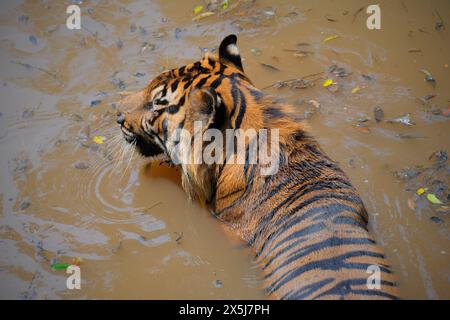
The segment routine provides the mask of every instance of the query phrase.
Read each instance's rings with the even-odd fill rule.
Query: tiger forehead
[[[174,99],[173,95],[178,89],[187,90],[193,85],[197,87],[205,84],[210,76],[221,76],[237,78],[251,82],[241,71],[221,63],[215,55],[207,53],[201,60],[178,68],[173,69],[162,74],[155,79],[149,89],[150,94],[149,95],[150,99],[158,99],[164,97],[168,94]],[[205,74],[208,77],[204,77]]]

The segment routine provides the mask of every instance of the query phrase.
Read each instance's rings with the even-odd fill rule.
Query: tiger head
[[[193,139],[180,141],[179,131],[189,132],[194,139],[198,134],[204,136],[214,130],[222,132],[228,131],[263,130],[267,128],[283,128],[280,134],[280,142],[287,146],[291,146],[290,140],[295,139],[302,131],[302,127],[286,115],[289,111],[289,106],[281,105],[255,87],[244,73],[235,35],[229,35],[222,41],[216,54],[208,53],[199,61],[162,73],[153,80],[142,90],[125,98],[121,104],[117,119],[126,141],[136,146],[139,153],[151,160],[181,165],[183,187],[191,198],[201,198],[209,201],[216,194],[215,187],[224,166],[213,164],[184,163],[174,160],[182,158],[188,153],[192,154]],[[242,176],[242,169],[247,170],[248,166],[231,165],[227,162],[225,170],[228,177]],[[204,144],[210,146],[215,142],[214,138]],[[232,182],[236,185],[240,180],[236,179]],[[233,151],[236,155],[245,153],[239,152]]]
[[[199,121],[203,124],[202,128],[220,127],[229,125],[224,114],[225,110],[220,106],[228,100],[232,101],[230,95],[236,92],[230,92],[229,85],[237,80],[241,82],[250,82],[244,74],[239,50],[236,44],[238,38],[234,35],[230,35],[222,41],[217,55],[208,53],[199,61],[162,73],[150,82],[143,90],[128,96],[121,102],[117,120],[126,141],[135,145],[140,154],[154,161],[164,161],[171,162],[175,144],[171,137],[176,129],[184,129],[193,132],[194,122]]]

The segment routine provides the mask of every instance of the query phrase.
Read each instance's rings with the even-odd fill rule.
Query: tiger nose
[[[117,116],[116,122],[121,125],[123,125],[123,124],[125,121],[125,115],[122,113],[118,113]]]

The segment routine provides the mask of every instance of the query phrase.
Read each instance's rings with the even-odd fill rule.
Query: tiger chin
[[[396,281],[383,252],[367,229],[368,215],[361,199],[345,174],[323,151],[308,131],[308,126],[304,121],[297,119],[291,106],[279,102],[255,87],[244,72],[236,36],[230,34],[222,41],[216,54],[208,53],[199,61],[160,74],[142,90],[125,98],[121,104],[117,119],[125,139],[134,144],[139,152],[152,161],[162,161],[180,167],[183,188],[190,197],[204,202],[217,218],[232,228],[239,236],[253,247],[255,258],[262,269],[264,288],[271,299],[394,299],[398,297]],[[190,161],[176,162],[175,159],[185,156],[192,147],[195,136],[210,130],[221,133],[240,130],[277,130],[278,138],[277,151],[279,155],[277,171],[270,175],[261,174],[262,164],[249,162],[246,155],[244,163],[210,163]],[[238,156],[238,149],[226,150],[223,143],[223,157]],[[191,134],[191,139],[181,141],[178,133],[182,130]],[[244,141],[244,150],[250,150],[251,137]],[[218,141],[202,141],[202,148],[207,146]],[[196,153],[191,151],[186,159],[192,160]],[[200,129],[196,129],[195,124],[201,123]]]

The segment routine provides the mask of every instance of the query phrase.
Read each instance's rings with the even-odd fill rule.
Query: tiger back
[[[136,145],[138,151],[152,161],[163,161],[173,165],[175,158],[183,157],[192,148],[194,136],[205,133],[195,129],[195,122],[201,122],[203,130],[213,129],[219,132],[253,129],[258,134],[245,140],[244,163],[231,163],[227,160],[238,156],[236,149],[226,149],[227,143],[223,141],[222,162],[209,164],[190,161],[176,164],[181,168],[182,185],[190,198],[203,200],[216,217],[231,228],[254,248],[255,257],[262,270],[264,286],[270,298],[283,299],[393,299],[398,297],[395,279],[382,251],[368,231],[368,215],[361,199],[345,174],[323,151],[309,132],[308,125],[297,118],[291,106],[282,104],[255,87],[244,72],[235,35],[230,35],[223,40],[216,55],[208,54],[200,61],[168,71],[155,78],[146,88],[124,100],[117,120],[127,141]],[[276,130],[278,139],[276,149],[279,156],[276,172],[270,175],[261,174],[262,164],[250,162],[248,156],[252,139],[258,139],[262,129],[270,134]],[[181,128],[191,134],[192,139],[182,142],[176,137]],[[380,276],[378,281],[370,282],[371,271]],[[208,147],[213,141],[204,141],[202,147]],[[189,160],[197,155],[189,153]]]

